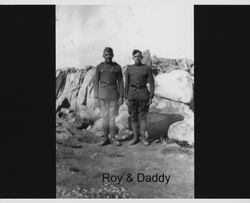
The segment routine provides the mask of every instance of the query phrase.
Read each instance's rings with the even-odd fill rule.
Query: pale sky
[[[155,55],[166,58],[188,58],[193,59],[194,51],[194,35],[193,31],[194,27],[193,12],[193,4],[175,3],[168,4],[124,5],[76,5],[78,6],[64,5],[56,6],[56,68],[73,67],[82,68],[87,65],[91,65],[95,66],[103,61],[102,54],[104,47],[109,46],[113,48],[115,56],[113,60],[117,62],[122,66],[133,63],[131,56],[133,49],[150,50],[151,56]]]

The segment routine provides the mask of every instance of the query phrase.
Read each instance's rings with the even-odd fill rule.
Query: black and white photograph
[[[19,201],[63,201],[105,201],[118,199],[127,200],[131,199],[178,202],[188,201],[249,202],[249,184],[250,180],[249,155],[249,66],[248,62],[250,46],[250,7],[249,0],[234,1],[224,0],[213,1],[159,0],[152,1],[130,0],[102,0],[42,1],[34,3],[30,1],[4,1],[0,1],[1,36],[1,94],[0,189],[0,202]]]
[[[147,3],[120,5],[111,4],[101,5],[56,5],[56,176],[56,198],[194,198],[194,58],[194,27],[193,4],[168,2],[159,4]]]

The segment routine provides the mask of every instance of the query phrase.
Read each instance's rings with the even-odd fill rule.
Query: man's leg
[[[141,101],[139,105],[139,109],[138,107],[139,112],[138,116],[140,121],[140,129],[141,139],[142,143],[146,146],[150,144],[149,143],[146,139],[145,135],[146,131],[146,119],[147,113],[149,109],[148,105],[147,104],[148,101]]]
[[[110,134],[110,138],[113,144],[117,146],[119,146],[122,144],[117,140],[115,138],[116,132],[116,128],[115,119],[118,113],[118,101],[116,100],[111,100],[109,106],[109,126]]]
[[[110,143],[108,136],[109,132],[109,108],[108,101],[104,100],[100,100],[101,108],[102,123],[102,127],[104,138],[105,139],[101,141],[97,144],[101,146],[102,146],[106,145]]]
[[[135,144],[139,141],[138,130],[138,117],[137,102],[133,100],[132,101],[128,101],[128,111],[130,115],[131,119],[131,123],[133,134],[133,138],[129,143],[130,145],[134,145]]]

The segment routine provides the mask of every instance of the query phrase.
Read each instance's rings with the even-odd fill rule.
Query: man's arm
[[[123,100],[124,96],[124,84],[122,72],[121,66],[118,66],[119,71],[118,72],[118,77],[117,81],[118,79],[119,94],[119,98]]]
[[[152,70],[149,66],[148,71],[148,81],[150,85],[150,98],[152,99],[154,96],[155,87],[154,80],[152,73]]]
[[[128,71],[128,66],[125,72],[125,99],[127,99],[129,86],[130,80],[129,74]]]
[[[97,99],[98,99],[98,94],[99,96],[98,91],[99,87],[100,73],[99,64],[96,68],[96,70],[94,78],[94,98]]]

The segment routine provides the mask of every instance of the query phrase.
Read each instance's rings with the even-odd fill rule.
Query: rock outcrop
[[[157,70],[155,76],[155,85],[156,83],[155,96],[151,104],[147,120],[148,126],[148,135],[149,139],[155,139],[160,136],[172,139],[178,141],[185,141],[190,145],[194,145],[194,128],[193,103],[193,83],[194,66],[192,60],[184,59],[167,59],[155,57],[151,58],[149,51],[143,52],[144,59],[143,63],[152,67],[152,69]],[[95,67],[89,66],[85,69],[81,69],[69,68],[65,70],[56,70],[56,94],[57,98],[56,103],[57,112],[61,112],[64,116],[68,112],[75,116],[76,129],[88,129],[101,137],[102,134],[101,129],[101,124],[100,109],[94,106],[94,89],[93,82],[95,71]],[[117,135],[131,135],[131,126],[127,106],[124,104],[119,107],[119,113],[116,119],[117,131]],[[123,72],[125,71],[126,67],[124,67]],[[64,109],[70,109],[68,111]],[[92,126],[91,128],[87,126]]]
[[[152,60],[149,50],[147,50],[142,53],[143,57],[142,59],[142,63],[147,65],[151,67],[152,67]]]
[[[61,92],[57,97],[56,103],[56,107],[57,109],[62,107],[62,104],[67,102],[72,110],[76,110],[76,104],[78,93],[79,90],[82,84],[82,80],[84,77],[86,71],[84,70],[74,70],[74,69],[71,71],[65,71],[67,75],[66,78],[65,86]],[[60,79],[59,77],[58,80]]]
[[[194,118],[192,113],[189,117],[187,117],[182,121],[177,122],[171,125],[168,131],[168,138],[178,141],[186,141],[190,146],[194,145]]]
[[[93,81],[95,72],[95,67],[92,67],[92,68],[88,70],[84,76],[84,77],[79,90],[78,95],[76,102],[76,106],[79,111],[80,111],[86,108],[85,107],[93,109],[94,105],[94,85]]]
[[[156,96],[153,100],[147,117],[148,135],[150,140],[155,139],[160,137],[173,139],[179,141],[185,141],[189,143],[187,144],[193,145],[194,141],[194,132],[189,130],[194,127],[194,114],[190,107],[186,104],[164,99]],[[116,118],[116,125],[118,128],[118,134],[124,135],[125,134],[130,135],[132,132],[127,106],[124,104],[120,107],[118,116]],[[176,122],[182,122],[182,125],[178,126],[178,131],[174,129],[169,127]],[[99,121],[99,125],[95,125],[93,131],[97,132],[101,130],[101,121]],[[186,128],[185,126],[189,126],[191,128]],[[169,131],[171,135],[168,136]],[[101,134],[101,132],[98,133]]]
[[[155,87],[156,85],[155,91],[155,95],[156,95],[163,98],[168,99],[179,102],[187,103],[191,103],[190,102],[193,96],[193,87],[192,80],[190,75],[187,71],[179,70],[174,70],[172,71],[173,72],[160,74],[155,77]]]
[[[179,59],[172,59],[164,58],[160,58],[156,56],[153,56],[152,61],[152,68],[156,70],[160,73],[164,73],[166,72],[168,73],[174,70],[183,70],[188,72],[192,74],[193,75],[194,64],[192,60],[190,59],[183,58]]]

